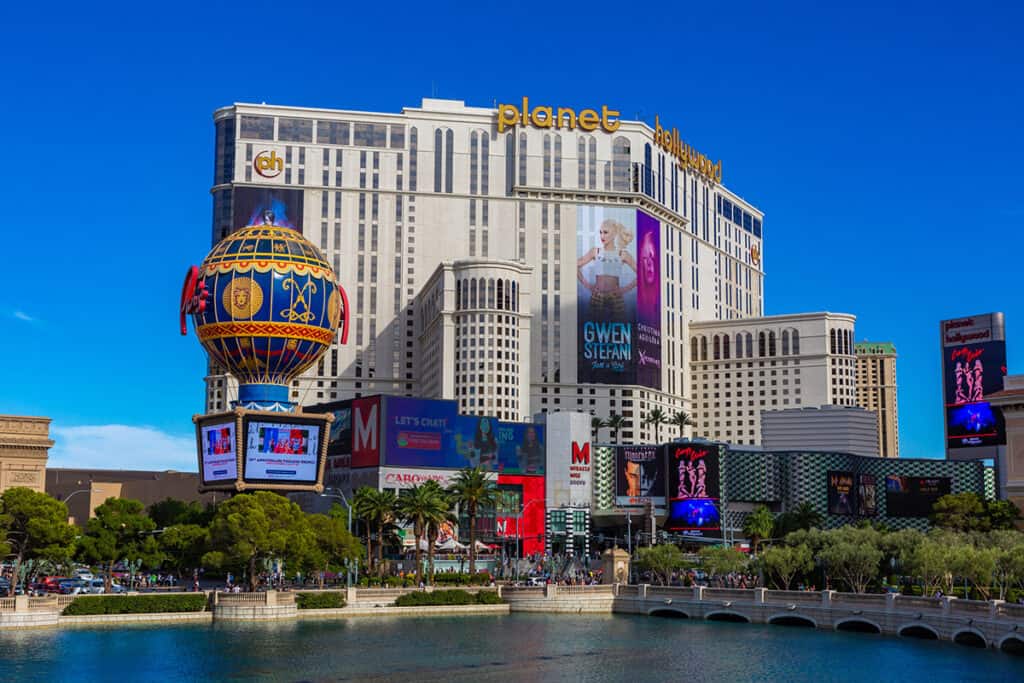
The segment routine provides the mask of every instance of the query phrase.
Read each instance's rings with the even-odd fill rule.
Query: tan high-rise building
[[[855,343],[856,363],[856,399],[858,405],[868,410],[875,411],[878,415],[879,454],[883,457],[899,457],[899,451],[896,366],[896,348],[891,342],[865,342]]]

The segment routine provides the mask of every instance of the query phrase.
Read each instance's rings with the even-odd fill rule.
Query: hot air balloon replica
[[[239,382],[238,397],[229,412],[193,416],[196,429],[201,491],[260,489],[321,492],[331,415],[301,412],[289,398],[290,382],[320,359],[340,332],[340,343],[347,343],[348,301],[333,269],[319,249],[286,223],[278,224],[273,209],[265,209],[247,226],[227,236],[215,245],[200,265],[189,267],[182,292],[180,316],[181,334],[187,335],[187,316],[191,315],[195,332],[211,361],[226,369]]]

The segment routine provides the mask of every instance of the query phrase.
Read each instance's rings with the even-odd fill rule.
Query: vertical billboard
[[[579,383],[626,384],[641,384],[658,390],[661,386],[661,321],[660,224],[656,219],[636,209],[585,205],[578,208],[577,233],[577,320],[579,347],[577,373]]]
[[[1003,317],[1000,312],[943,321],[941,322],[943,385],[947,451],[961,451],[963,457],[975,458],[990,455],[975,449],[1006,444],[1005,424],[1001,412],[985,400],[988,395],[1002,390],[1007,365]]]
[[[615,505],[622,507],[643,507],[650,503],[656,508],[664,508],[666,503],[665,491],[664,460],[662,456],[661,447],[649,445],[614,446],[616,473],[616,492]]]
[[[858,515],[864,517],[874,517],[877,513],[877,481],[875,475],[869,474],[858,474],[857,507]]]
[[[202,477],[204,482],[234,481],[237,477],[236,425],[234,420],[226,421],[220,423],[212,424],[205,424],[201,426]]]
[[[671,444],[665,447],[666,451],[668,491],[668,517],[665,523],[665,530],[680,531],[686,535],[698,537],[721,537],[721,519],[718,503],[720,494],[719,473],[719,447],[715,445],[691,444]]]
[[[562,411],[546,414],[547,463],[545,473],[547,507],[590,507],[593,495],[593,465],[590,439],[591,435],[590,414]]]
[[[301,233],[303,229],[303,190],[269,187],[239,187],[233,189],[233,225],[236,229],[250,225],[260,225],[265,223],[295,229]]]
[[[351,456],[350,460],[352,468],[377,467],[380,463],[381,427],[381,401],[379,396],[366,398],[354,399],[351,405]]]
[[[846,471],[827,471],[827,490],[828,510],[829,514],[838,515],[854,515],[856,510],[856,491],[854,481],[854,473]]]

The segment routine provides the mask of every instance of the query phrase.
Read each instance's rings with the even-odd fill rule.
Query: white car
[[[105,591],[104,581],[101,579],[92,579],[88,581],[86,586],[82,589],[82,593],[93,594],[103,594]]]
[[[75,577],[84,581],[88,582],[92,582],[95,578],[89,569],[85,568],[81,568],[76,570]]]

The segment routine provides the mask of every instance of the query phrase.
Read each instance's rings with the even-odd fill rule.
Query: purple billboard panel
[[[641,211],[637,211],[638,254],[636,344],[636,383],[657,390],[661,389],[661,274],[660,224],[656,219]]]

